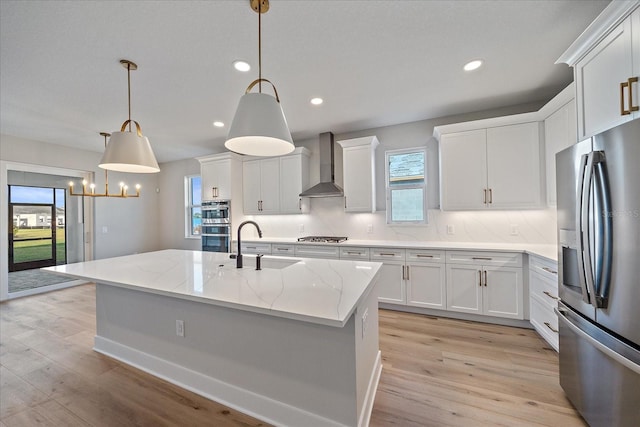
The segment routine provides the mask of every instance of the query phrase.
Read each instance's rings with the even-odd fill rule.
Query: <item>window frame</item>
[[[202,205],[193,203],[193,180],[197,178],[201,181],[201,177],[198,173],[193,175],[188,175],[184,177],[184,185],[185,207],[185,238],[190,239],[201,239],[201,234],[195,233],[193,232],[192,223],[193,213],[194,209],[201,209]]]
[[[385,151],[385,185],[386,207],[386,223],[389,225],[404,225],[411,226],[428,224],[427,194],[427,151],[426,147],[414,147],[405,149],[389,150]],[[410,153],[422,153],[424,161],[424,178],[422,183],[400,184],[390,185],[390,175],[389,166],[390,156]],[[421,189],[423,198],[423,220],[394,221],[391,200],[393,190],[402,190],[405,189]]]

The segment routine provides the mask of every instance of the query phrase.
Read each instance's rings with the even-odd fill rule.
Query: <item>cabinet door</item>
[[[544,123],[545,131],[545,155],[547,204],[550,206],[556,206],[556,175],[555,154],[562,150],[577,142],[577,129],[575,105],[575,100],[572,100],[545,119]]]
[[[489,195],[488,199],[489,207],[500,209],[507,208],[511,209],[541,207],[541,188],[539,126],[538,122],[527,123],[491,128],[487,129],[487,162]]]
[[[372,154],[370,146],[355,147],[343,148],[343,175],[344,185],[345,207],[345,212],[371,212],[375,211],[373,196]]]
[[[202,196],[202,200],[229,199],[231,198],[231,160],[218,160],[216,161],[202,163],[201,168]]]
[[[483,293],[483,313],[492,316],[517,319],[524,319],[522,291],[523,287],[522,268],[514,268],[486,266],[482,268],[486,274],[486,280],[484,280]]]
[[[447,265],[446,289],[447,309],[453,311],[482,314],[482,287],[480,287],[482,267],[470,265]]]
[[[260,160],[253,160],[243,162],[243,206],[245,214],[256,214],[260,213],[259,206],[261,191],[261,169]]]
[[[442,135],[440,143],[440,166],[441,206],[442,210],[485,209],[485,190],[487,186],[486,139],[486,129],[476,130]]]
[[[299,195],[302,191],[303,173],[308,173],[308,171],[303,171],[301,155],[282,157],[280,160],[280,213],[302,213],[302,207],[301,199]]]
[[[575,65],[575,74],[577,98],[578,122],[578,138],[582,140],[611,128],[632,119],[632,115],[621,115],[621,93],[620,84],[633,77],[631,19],[631,15],[610,33],[581,60]],[[628,109],[628,97],[624,97],[624,107]],[[637,105],[637,97],[633,103]]]
[[[379,301],[383,302],[399,304],[405,304],[406,299],[405,292],[405,282],[403,278],[403,271],[404,263],[400,262],[387,262],[382,265],[379,273],[378,286]]]
[[[406,285],[407,289],[407,305],[421,307],[437,309],[446,309],[446,273],[444,264],[409,263],[405,266],[408,268]]]
[[[280,158],[273,158],[271,159],[260,160],[261,170],[260,174],[261,202],[261,213],[279,213],[280,207]]]

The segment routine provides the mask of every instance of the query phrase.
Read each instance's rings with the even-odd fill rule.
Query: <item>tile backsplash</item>
[[[433,209],[428,211],[429,224],[421,226],[387,225],[385,211],[373,213],[345,213],[343,209],[342,198],[318,198],[310,200],[311,205],[309,214],[293,215],[276,215],[246,216],[247,219],[253,219],[259,223],[264,233],[264,237],[298,237],[308,235],[323,235],[346,236],[351,239],[366,240],[412,241],[433,241],[507,243],[556,244],[556,209],[512,211],[469,211],[447,212]]]

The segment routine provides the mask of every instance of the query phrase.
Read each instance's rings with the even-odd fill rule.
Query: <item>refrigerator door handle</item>
[[[589,210],[590,190],[593,173],[593,152],[581,156],[578,181],[578,185],[576,195],[576,233],[578,272],[582,293],[583,301],[590,304],[594,290],[589,243]]]
[[[600,237],[597,242],[598,243],[596,260],[597,264],[596,269],[596,274],[595,293],[592,294],[592,305],[597,308],[606,308],[608,303],[609,284],[612,268],[612,249],[613,245],[612,226],[612,210],[605,154],[602,150],[593,153],[594,157],[594,169],[595,185],[597,196],[593,199],[597,202],[595,213],[598,225],[597,227]]]
[[[576,325],[568,318],[564,314],[569,309],[554,307],[554,311],[558,317],[560,322],[581,338],[586,340],[597,349],[618,363],[628,368],[637,374],[640,374],[640,365],[637,364],[621,355],[594,338]]]

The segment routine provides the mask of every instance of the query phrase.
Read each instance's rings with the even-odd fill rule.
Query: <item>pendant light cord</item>
[[[130,72],[131,64],[129,63],[127,64],[128,80],[128,113],[129,127],[129,131],[130,133],[132,129],[131,124],[131,100],[130,79]],[[106,138],[105,136],[105,140],[106,142]]]
[[[259,56],[259,93],[263,92],[262,91],[261,89],[262,84],[261,63],[261,19],[262,11],[261,13],[262,0],[258,1],[258,8],[259,26],[258,24],[259,30],[258,44]]]

